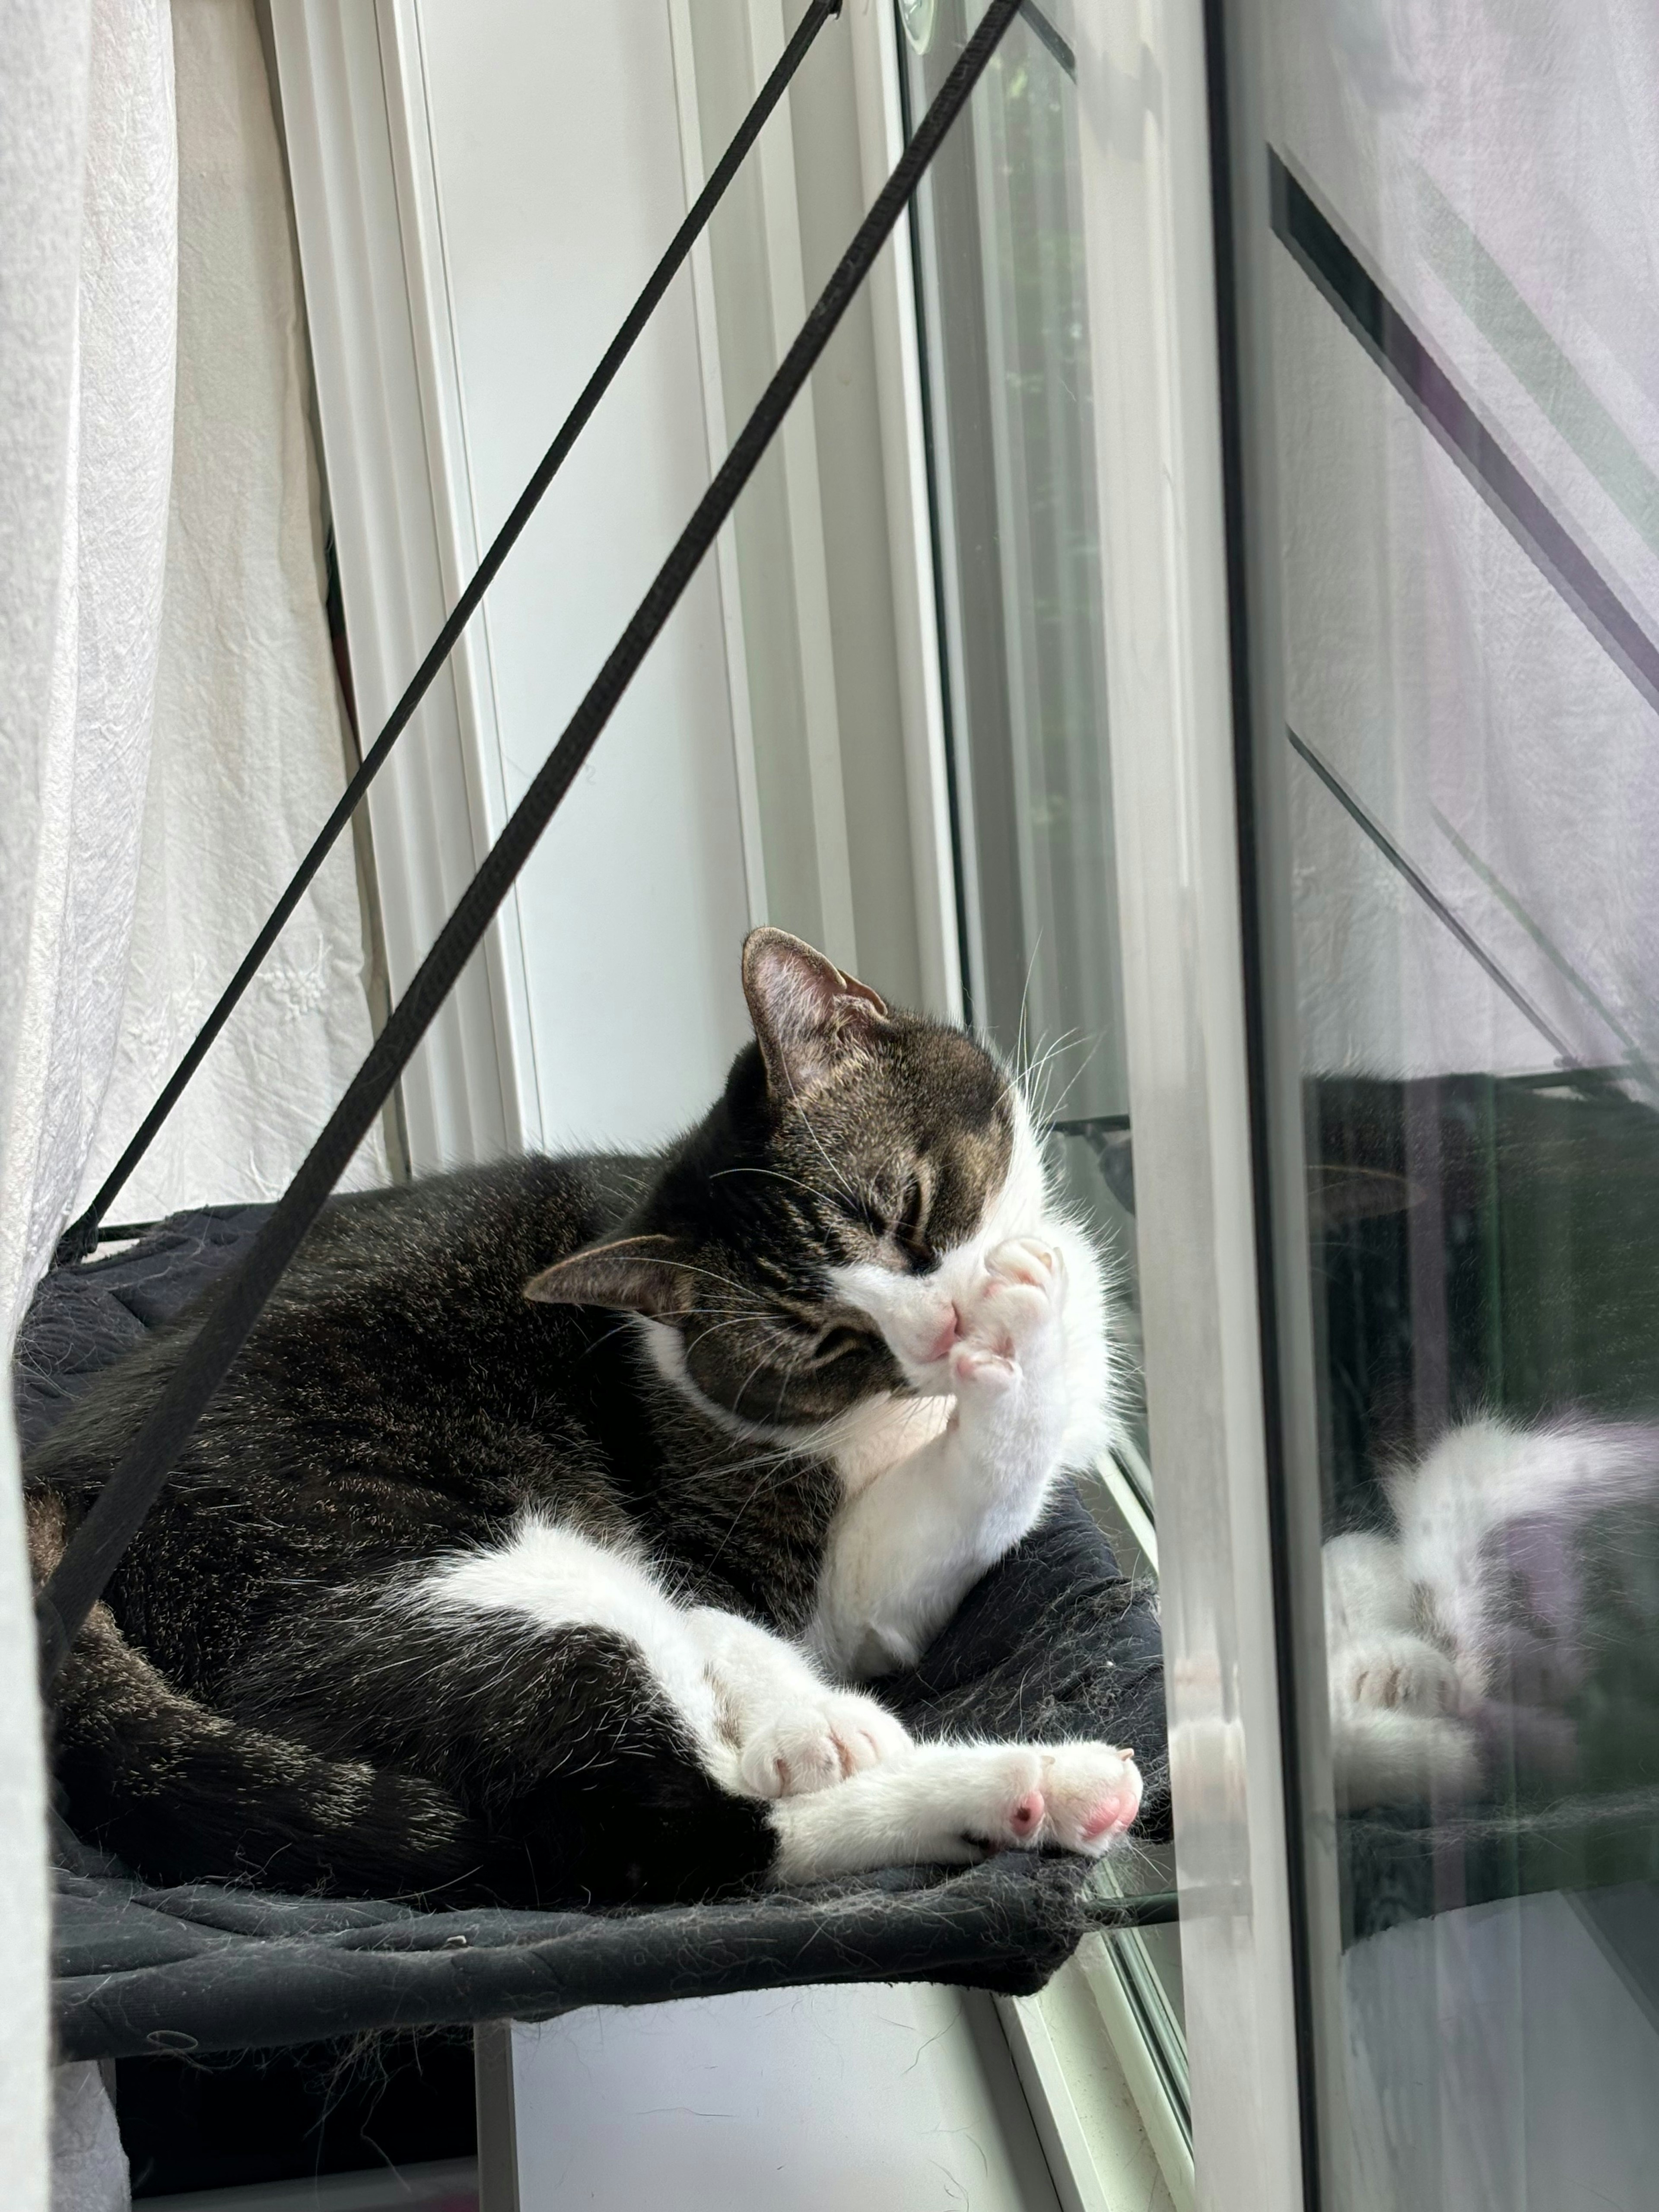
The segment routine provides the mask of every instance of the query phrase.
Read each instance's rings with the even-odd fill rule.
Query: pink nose
[[[960,1315],[953,1304],[932,1346],[923,1356],[924,1364],[934,1364],[947,1357],[960,1334]]]

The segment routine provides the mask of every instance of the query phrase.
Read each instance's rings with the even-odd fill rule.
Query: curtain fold
[[[176,316],[176,179],[171,34],[166,0],[63,0],[37,8],[5,0],[4,73],[5,390],[0,396],[0,593],[7,646],[3,716],[8,793],[0,858],[5,927],[0,1059],[0,1310],[14,1326],[69,1214],[104,1098],[119,1024],[136,895],[158,651],[171,467]]]
[[[287,180],[252,0],[172,0],[179,167],[178,373],[165,583],[160,608],[155,720],[143,815],[142,854],[118,1046],[78,1199],[89,1200],[197,1030],[344,787],[346,735],[326,617],[317,463],[309,415],[310,377]],[[349,838],[337,847],[116,1206],[117,1218],[142,1221],[190,1204],[276,1197],[290,1177],[371,1044],[362,915]],[[386,1180],[386,1149],[377,1127],[343,1181],[348,1188]]]
[[[0,0],[0,1348],[5,1351],[63,1226],[125,1141],[343,786],[343,726],[325,606],[308,372],[283,160],[251,0]],[[284,1183],[370,1042],[360,907],[349,846],[326,869],[120,1208],[128,1218],[185,1201],[269,1195]],[[56,2172],[50,2185],[44,1778],[33,1679],[33,1634],[9,1393],[0,1393],[0,2166],[7,2211],[104,2212],[127,2201],[125,2162],[96,2072],[66,2069],[57,2083]],[[378,1133],[353,1164],[352,1181],[384,1176]]]
[[[74,1200],[114,1054],[139,863],[171,469],[176,255],[172,47],[167,0],[0,0],[0,1346],[4,1348]],[[48,2200],[45,1807],[39,1714],[33,1697],[33,1635],[9,1393],[0,1398],[0,2172],[14,2212],[44,2212]],[[125,2199],[118,2148],[106,2172],[107,2203]]]

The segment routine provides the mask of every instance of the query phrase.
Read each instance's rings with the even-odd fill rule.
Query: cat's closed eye
[[[938,1264],[938,1255],[927,1238],[927,1196],[919,1176],[910,1177],[900,1211],[891,1225],[891,1234],[902,1257],[913,1273],[927,1273]]]
[[[814,1341],[811,1354],[813,1365],[827,1365],[855,1352],[868,1352],[876,1340],[871,1331],[849,1324],[836,1322],[823,1329]]]
[[[908,1273],[927,1273],[938,1265],[938,1255],[928,1240],[927,1231],[930,1203],[927,1189],[919,1176],[912,1175],[906,1182],[896,1208],[874,1197],[855,1197],[843,1202],[847,1218],[860,1230],[874,1237]]]

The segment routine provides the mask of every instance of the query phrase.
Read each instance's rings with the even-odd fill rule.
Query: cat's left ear
[[[549,1267],[526,1284],[524,1296],[532,1302],[598,1306],[667,1318],[689,1308],[694,1303],[695,1270],[690,1254],[667,1236],[647,1235],[586,1248]]]
[[[750,932],[744,945],[742,981],[774,1098],[783,1103],[811,1092],[848,1057],[866,1048],[873,1031],[886,1023],[888,1010],[881,998],[867,986],[838,969],[824,955],[781,929],[763,927]]]

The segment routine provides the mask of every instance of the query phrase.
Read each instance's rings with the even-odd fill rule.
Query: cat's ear
[[[647,1235],[586,1248],[550,1267],[526,1283],[524,1294],[528,1300],[559,1304],[595,1305],[663,1318],[684,1310],[693,1303],[695,1275],[689,1255],[671,1237]]]
[[[839,970],[825,956],[781,929],[763,927],[752,930],[744,944],[743,986],[774,1097],[781,1103],[816,1090],[848,1056],[863,1051],[888,1016],[884,1002],[866,986]]]

